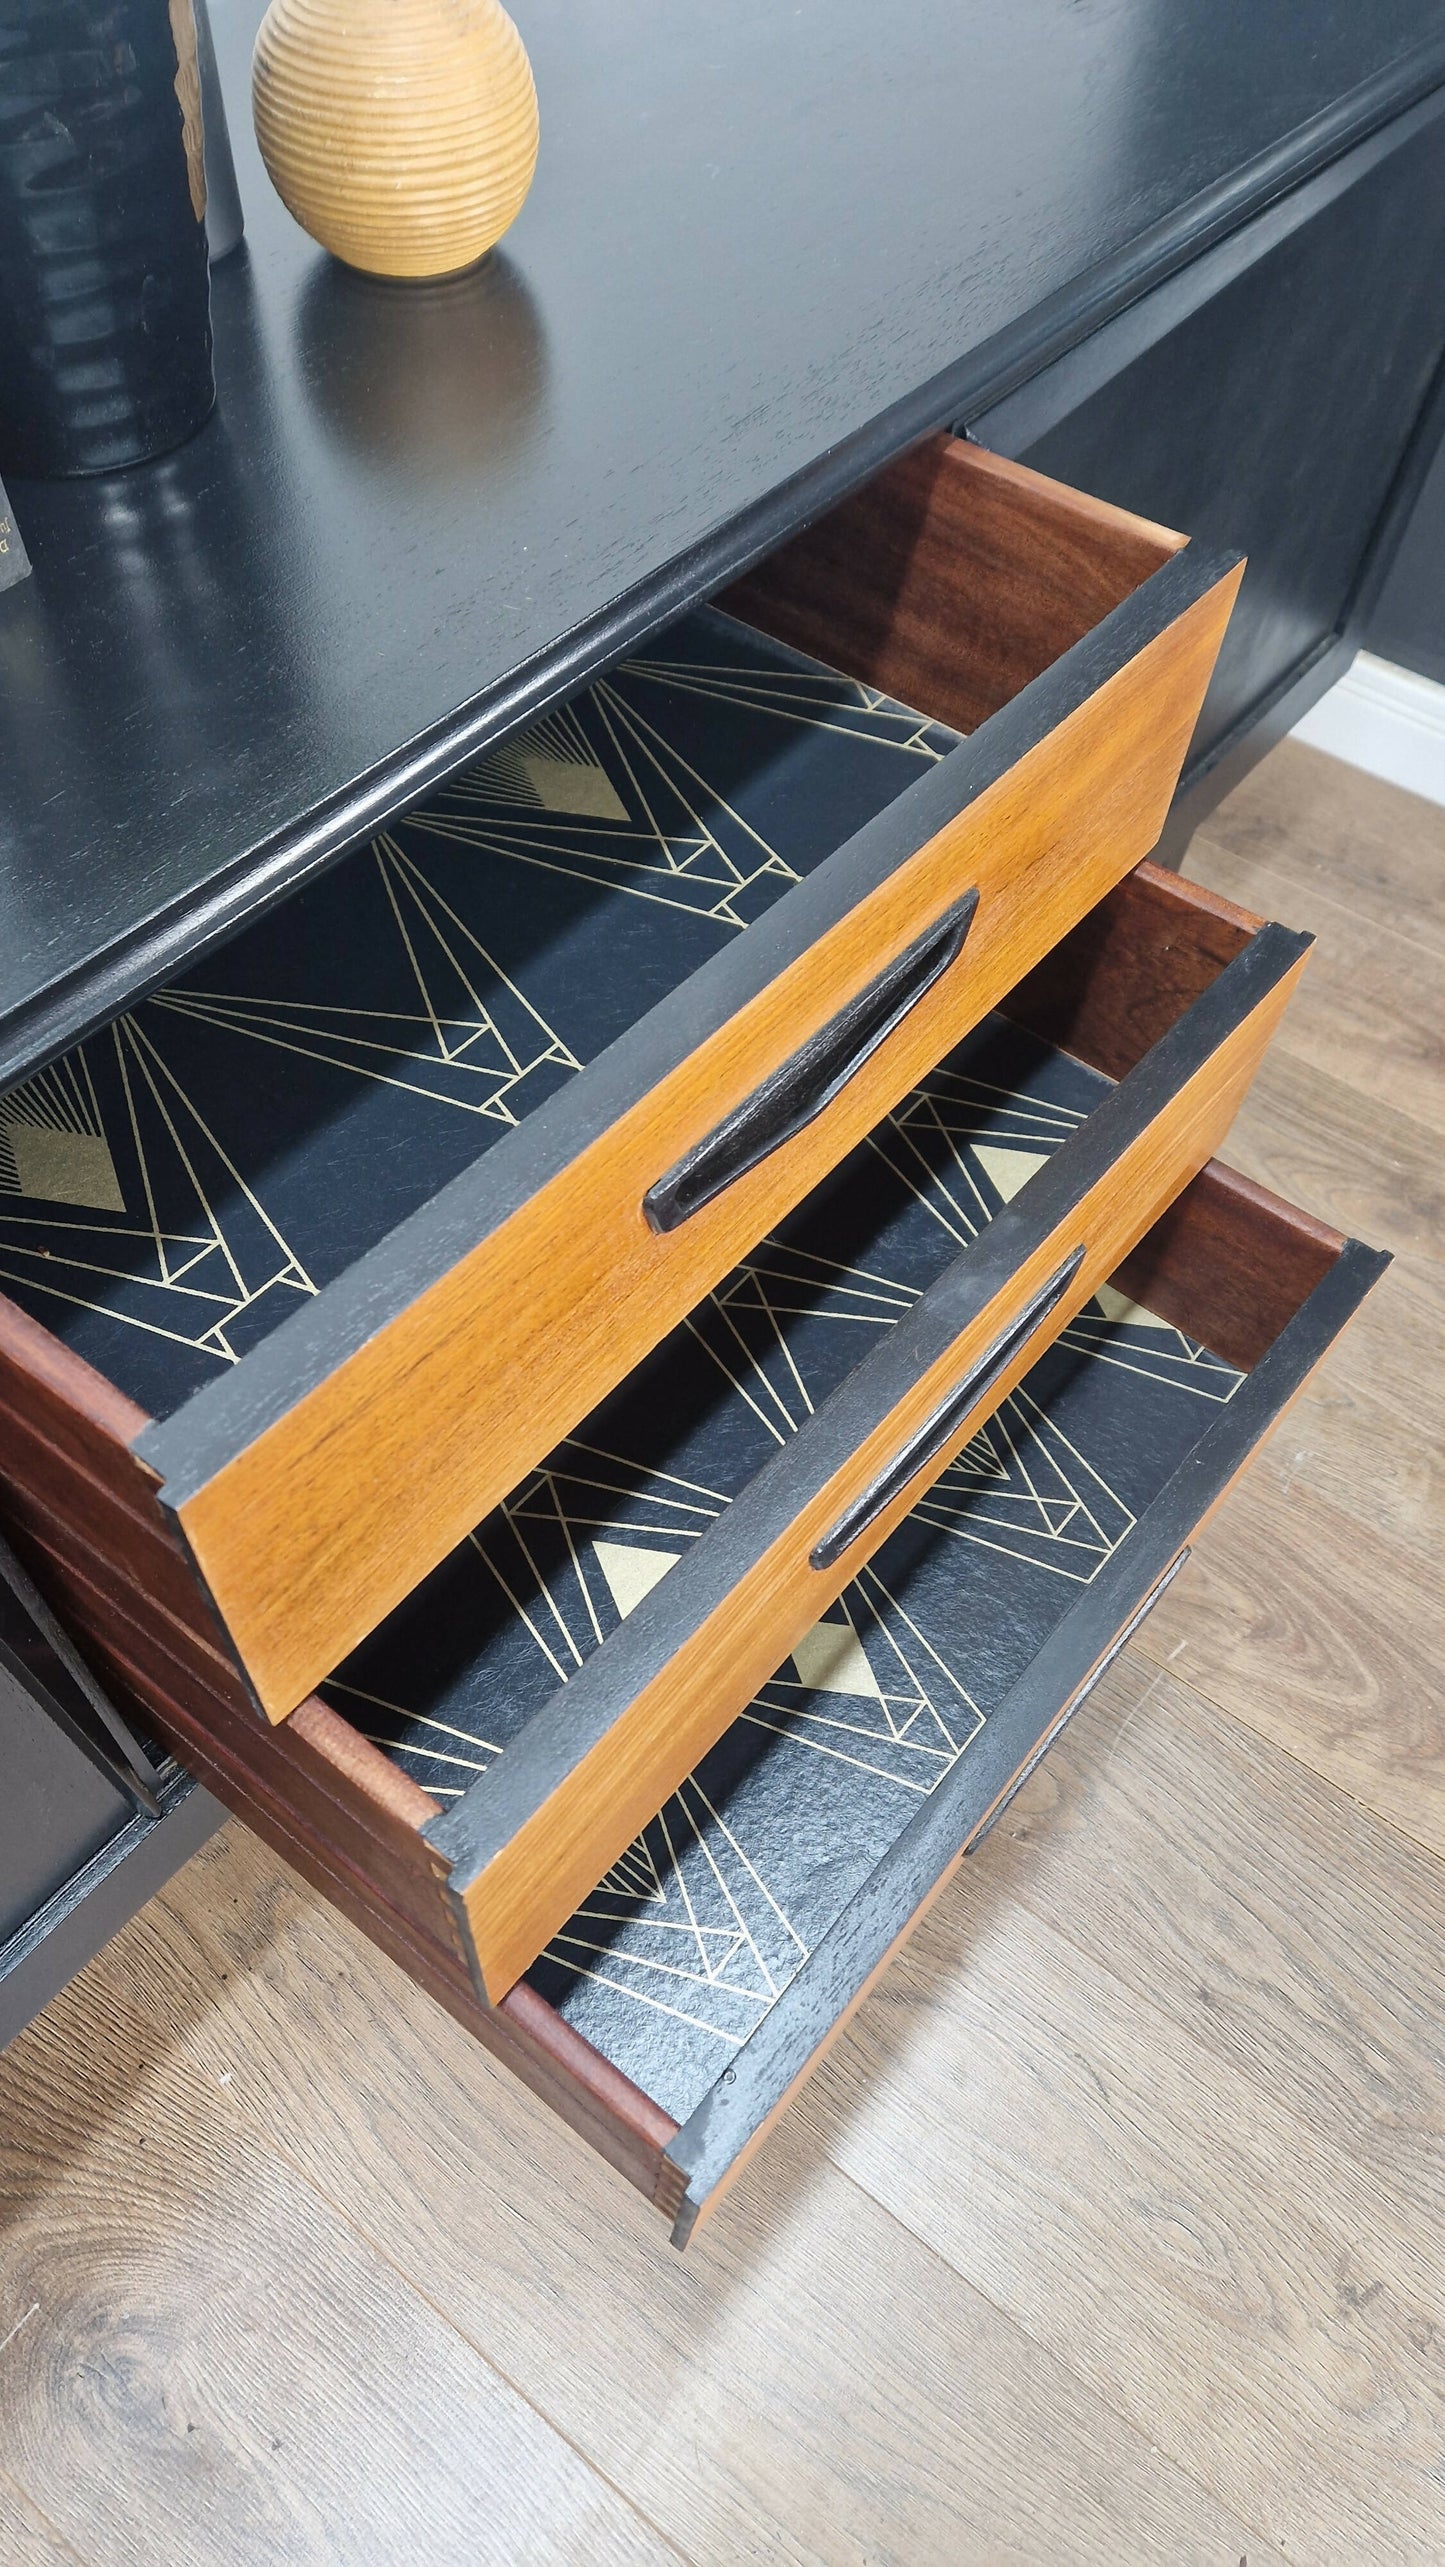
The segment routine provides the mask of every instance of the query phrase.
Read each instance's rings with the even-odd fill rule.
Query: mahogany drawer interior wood
[[[94,1659],[229,1804],[258,1827],[688,2232],[969,1841],[977,1835],[1354,1307],[1384,1262],[1211,1164],[1162,1217],[967,1445],[714,1745],[499,2006],[481,2007],[433,1843],[459,1780],[494,1761],[501,1686],[468,1681],[508,1608],[513,1645],[586,1658],[604,1614],[623,1625],[662,1552],[674,1558],[732,1495],[692,1466],[644,1474],[589,1445],[517,1492],[490,1559],[473,1545],[326,1690],[274,1730],[259,1725],[153,1528],[136,1511],[127,1467],[134,1412],[17,1312],[5,1318],[4,1394],[13,1435],[6,1502],[16,1540]],[[807,1206],[770,1256],[703,1310],[725,1394],[698,1426],[710,1453],[744,1433],[730,1466],[746,1491],[753,1433],[808,1427],[810,1363],[795,1332],[781,1360],[777,1287],[809,1280],[813,1343],[858,1324],[899,1329],[937,1269],[907,1243],[941,1214],[963,1240],[1046,1183],[1105,1081],[1125,1076],[1187,1003],[1237,960],[1256,922],[1145,867],[1018,989],[1011,1026],[988,1028],[868,1145],[874,1192],[896,1195],[868,1215],[878,1259],[809,1247]],[[154,1582],[145,1615],[106,1559],[149,1543]]]
[[[207,1592],[257,1705],[282,1718],[1155,841],[1237,583],[1238,566],[948,438],[923,445],[708,609],[495,755],[133,1015],[0,1102],[0,1279],[134,1406],[123,1492],[168,1585]]]

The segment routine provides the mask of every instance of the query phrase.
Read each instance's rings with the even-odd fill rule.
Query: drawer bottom
[[[722,2190],[969,1846],[977,1841],[1178,1564],[1186,1544],[1374,1281],[1384,1263],[1216,1165],[1203,1173],[1000,1408],[556,1937],[508,2005],[544,2009],[676,2128],[653,2186],[681,2241]],[[440,1798],[492,1760],[495,1723],[466,1713],[459,1687],[445,1723],[376,1702],[364,1724],[402,1769]],[[591,1488],[548,1491],[547,1503],[576,1513],[566,1548],[599,1552],[605,1570],[645,1591],[650,1553],[608,1538],[607,1507],[621,1502],[600,1458]],[[667,1495],[678,1520],[669,1536],[659,1517],[656,1575],[708,1491],[678,1483]],[[566,1649],[568,1596],[553,1581],[541,1597],[553,1648]],[[459,1664],[476,1640],[461,1627],[450,1638]]]

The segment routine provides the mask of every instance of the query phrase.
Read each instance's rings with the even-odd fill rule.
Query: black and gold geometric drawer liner
[[[679,2120],[697,2103],[936,1783],[955,1766],[1071,1600],[1117,1557],[1140,1515],[1239,1384],[1241,1374],[1105,1288],[987,1423],[642,1834],[527,1975],[572,2024]],[[341,1711],[442,1802],[459,1797],[937,1277],[1111,1091],[1111,1081],[990,1018],[521,1485],[322,1688]]]
[[[520,1122],[952,748],[958,735],[706,608],[475,767],[192,971],[0,1101],[0,1285],[155,1416],[171,1414]]]

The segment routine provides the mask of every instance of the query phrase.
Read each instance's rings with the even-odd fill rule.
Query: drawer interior
[[[688,614],[650,649],[504,747],[132,1013],[0,1101],[0,1279],[16,1300],[154,1416],[168,1416],[498,1141],[947,752],[957,734],[709,608]]]
[[[935,439],[714,608],[689,613],[641,653],[475,765],[310,887],[0,1102],[0,1280],[20,1305],[154,1417],[168,1418],[522,1122],[1044,670],[1178,549],[1178,539],[1014,468]]]
[[[1115,1563],[1148,1510],[1244,1378],[1195,1332],[1161,1324],[1121,1287],[1105,1288],[1035,1366],[568,1922],[527,1976],[562,2017],[680,2123],[686,2122],[907,1827],[925,1798],[957,1770],[1081,1590]],[[444,1740],[423,1718],[395,1728],[395,1748],[438,1799],[457,1773],[435,1749],[482,1754],[492,1702],[452,1691]],[[575,1587],[555,1579],[557,1615],[575,1612]],[[573,1497],[580,1558],[591,1529]]]

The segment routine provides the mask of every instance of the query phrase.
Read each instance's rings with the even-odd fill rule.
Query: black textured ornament
[[[66,476],[114,469],[165,452],[193,434],[214,406],[199,65],[191,0],[0,0],[0,468],[10,475]]]

